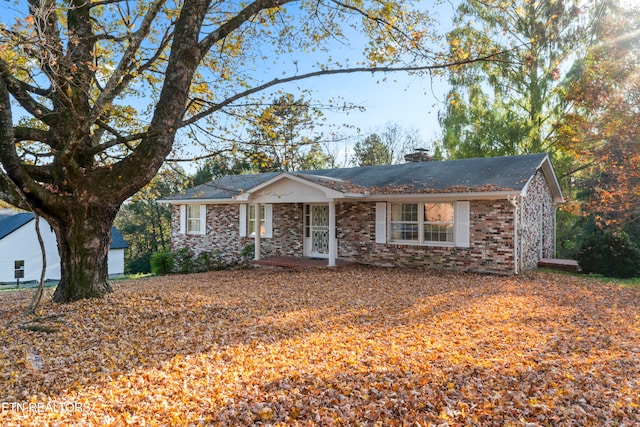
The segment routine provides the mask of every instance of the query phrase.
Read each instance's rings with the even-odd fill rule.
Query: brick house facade
[[[197,253],[205,250],[218,252],[227,263],[237,262],[244,247],[253,243],[258,249],[256,259],[279,256],[327,258],[329,266],[337,260],[377,265],[412,266],[505,274],[511,274],[536,267],[539,259],[555,257],[555,210],[562,196],[548,157],[543,154],[462,161],[450,161],[292,173],[274,173],[220,178],[208,187],[196,188],[164,200],[172,205],[172,245],[174,249],[189,247]],[[256,237],[255,229],[261,229],[260,236]]]

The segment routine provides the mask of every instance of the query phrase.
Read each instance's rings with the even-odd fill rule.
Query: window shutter
[[[463,247],[467,248],[470,247],[470,201],[457,201],[455,208],[455,219],[454,223],[455,227],[455,247]]]
[[[266,204],[265,207],[265,230],[264,237],[268,238],[272,238],[272,233],[273,205],[271,204]]]
[[[375,242],[383,244],[386,243],[387,219],[387,206],[385,202],[377,202],[376,205],[375,231],[376,235]]]
[[[200,212],[200,233],[198,234],[206,234],[207,226],[207,214],[206,216],[207,210],[207,206],[205,205],[201,205],[199,206]]]
[[[180,205],[179,208],[179,214],[180,234],[185,234],[186,232],[186,220],[187,222],[186,215],[186,205]]]
[[[242,237],[246,237],[247,235],[247,205],[245,204],[240,204],[239,207],[239,236]]]

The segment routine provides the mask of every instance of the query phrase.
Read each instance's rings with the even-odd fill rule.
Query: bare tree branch
[[[139,48],[150,32],[154,20],[160,11],[166,0],[155,0],[150,4],[147,12],[144,17],[139,29],[133,35],[127,48],[123,54],[117,67],[111,75],[99,97],[94,103],[89,121],[93,123],[103,112],[104,106],[111,103],[115,98],[126,86],[133,76],[126,77],[129,72],[134,57]]]
[[[30,86],[26,86],[19,80],[13,76],[10,65],[0,58],[0,76],[6,83],[7,89],[20,105],[23,108],[30,114],[47,124],[51,121],[54,120],[52,111],[32,98],[27,90],[31,88]]]
[[[280,7],[295,0],[257,0],[251,3],[233,17],[227,21],[200,41],[199,45],[200,57],[197,59],[201,60],[208,51],[220,40],[224,38],[233,31],[241,26],[249,20],[253,16],[265,9]]]
[[[424,71],[430,71],[465,65],[477,62],[496,61],[497,54],[486,55],[461,61],[448,62],[440,64],[419,66],[395,67],[361,67],[338,69],[328,69],[282,78],[277,78],[263,84],[236,94],[218,103],[214,103],[208,108],[193,116],[183,121],[179,126],[182,127],[192,124],[201,119],[229,105],[238,100],[275,86],[296,81],[322,76],[343,74],[362,73],[366,72],[375,73],[409,72]]]

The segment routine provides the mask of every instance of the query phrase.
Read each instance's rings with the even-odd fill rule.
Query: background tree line
[[[454,19],[459,24],[449,35],[452,52],[464,44],[479,43],[500,53],[500,60],[451,70],[449,77],[451,87],[445,109],[440,116],[443,135],[440,147],[448,159],[546,152],[551,156],[567,201],[558,211],[558,257],[578,259],[584,271],[623,277],[640,276],[640,147],[639,85],[640,23],[638,7],[621,7],[617,1],[578,2],[568,0],[495,2],[469,0],[461,4]],[[508,50],[522,40],[527,40],[527,49]]]
[[[481,44],[483,50],[499,52],[497,60],[453,68],[448,73],[451,88],[440,116],[442,139],[430,145],[433,157],[451,159],[544,152],[550,153],[567,201],[558,211],[557,257],[578,259],[585,271],[620,277],[640,276],[640,81],[639,67],[640,39],[640,16],[638,8],[621,7],[615,2],[533,1],[493,2],[469,0],[460,4],[455,16],[456,27],[447,36],[452,57],[464,54],[469,44]],[[236,143],[231,156],[210,158],[185,182],[195,185],[225,174],[286,170],[313,169],[341,166],[313,128],[322,118],[322,112],[312,107],[309,101],[286,93],[254,115],[244,143]],[[391,123],[357,139],[348,158],[351,165],[361,166],[402,163],[404,154],[428,145],[415,131]],[[147,252],[168,245],[168,227],[164,227],[165,236],[159,242],[138,245]],[[524,39],[527,49],[510,49]],[[125,213],[136,207],[138,202],[134,201],[123,208]],[[158,217],[158,212],[147,211],[146,218]],[[168,222],[168,210],[160,206],[164,219]],[[149,228],[145,236],[156,236],[155,230]]]

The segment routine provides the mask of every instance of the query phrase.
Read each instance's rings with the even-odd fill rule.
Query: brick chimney
[[[403,159],[407,162],[423,162],[432,161],[433,157],[428,154],[429,149],[422,148],[418,148],[412,153],[406,154]]]

